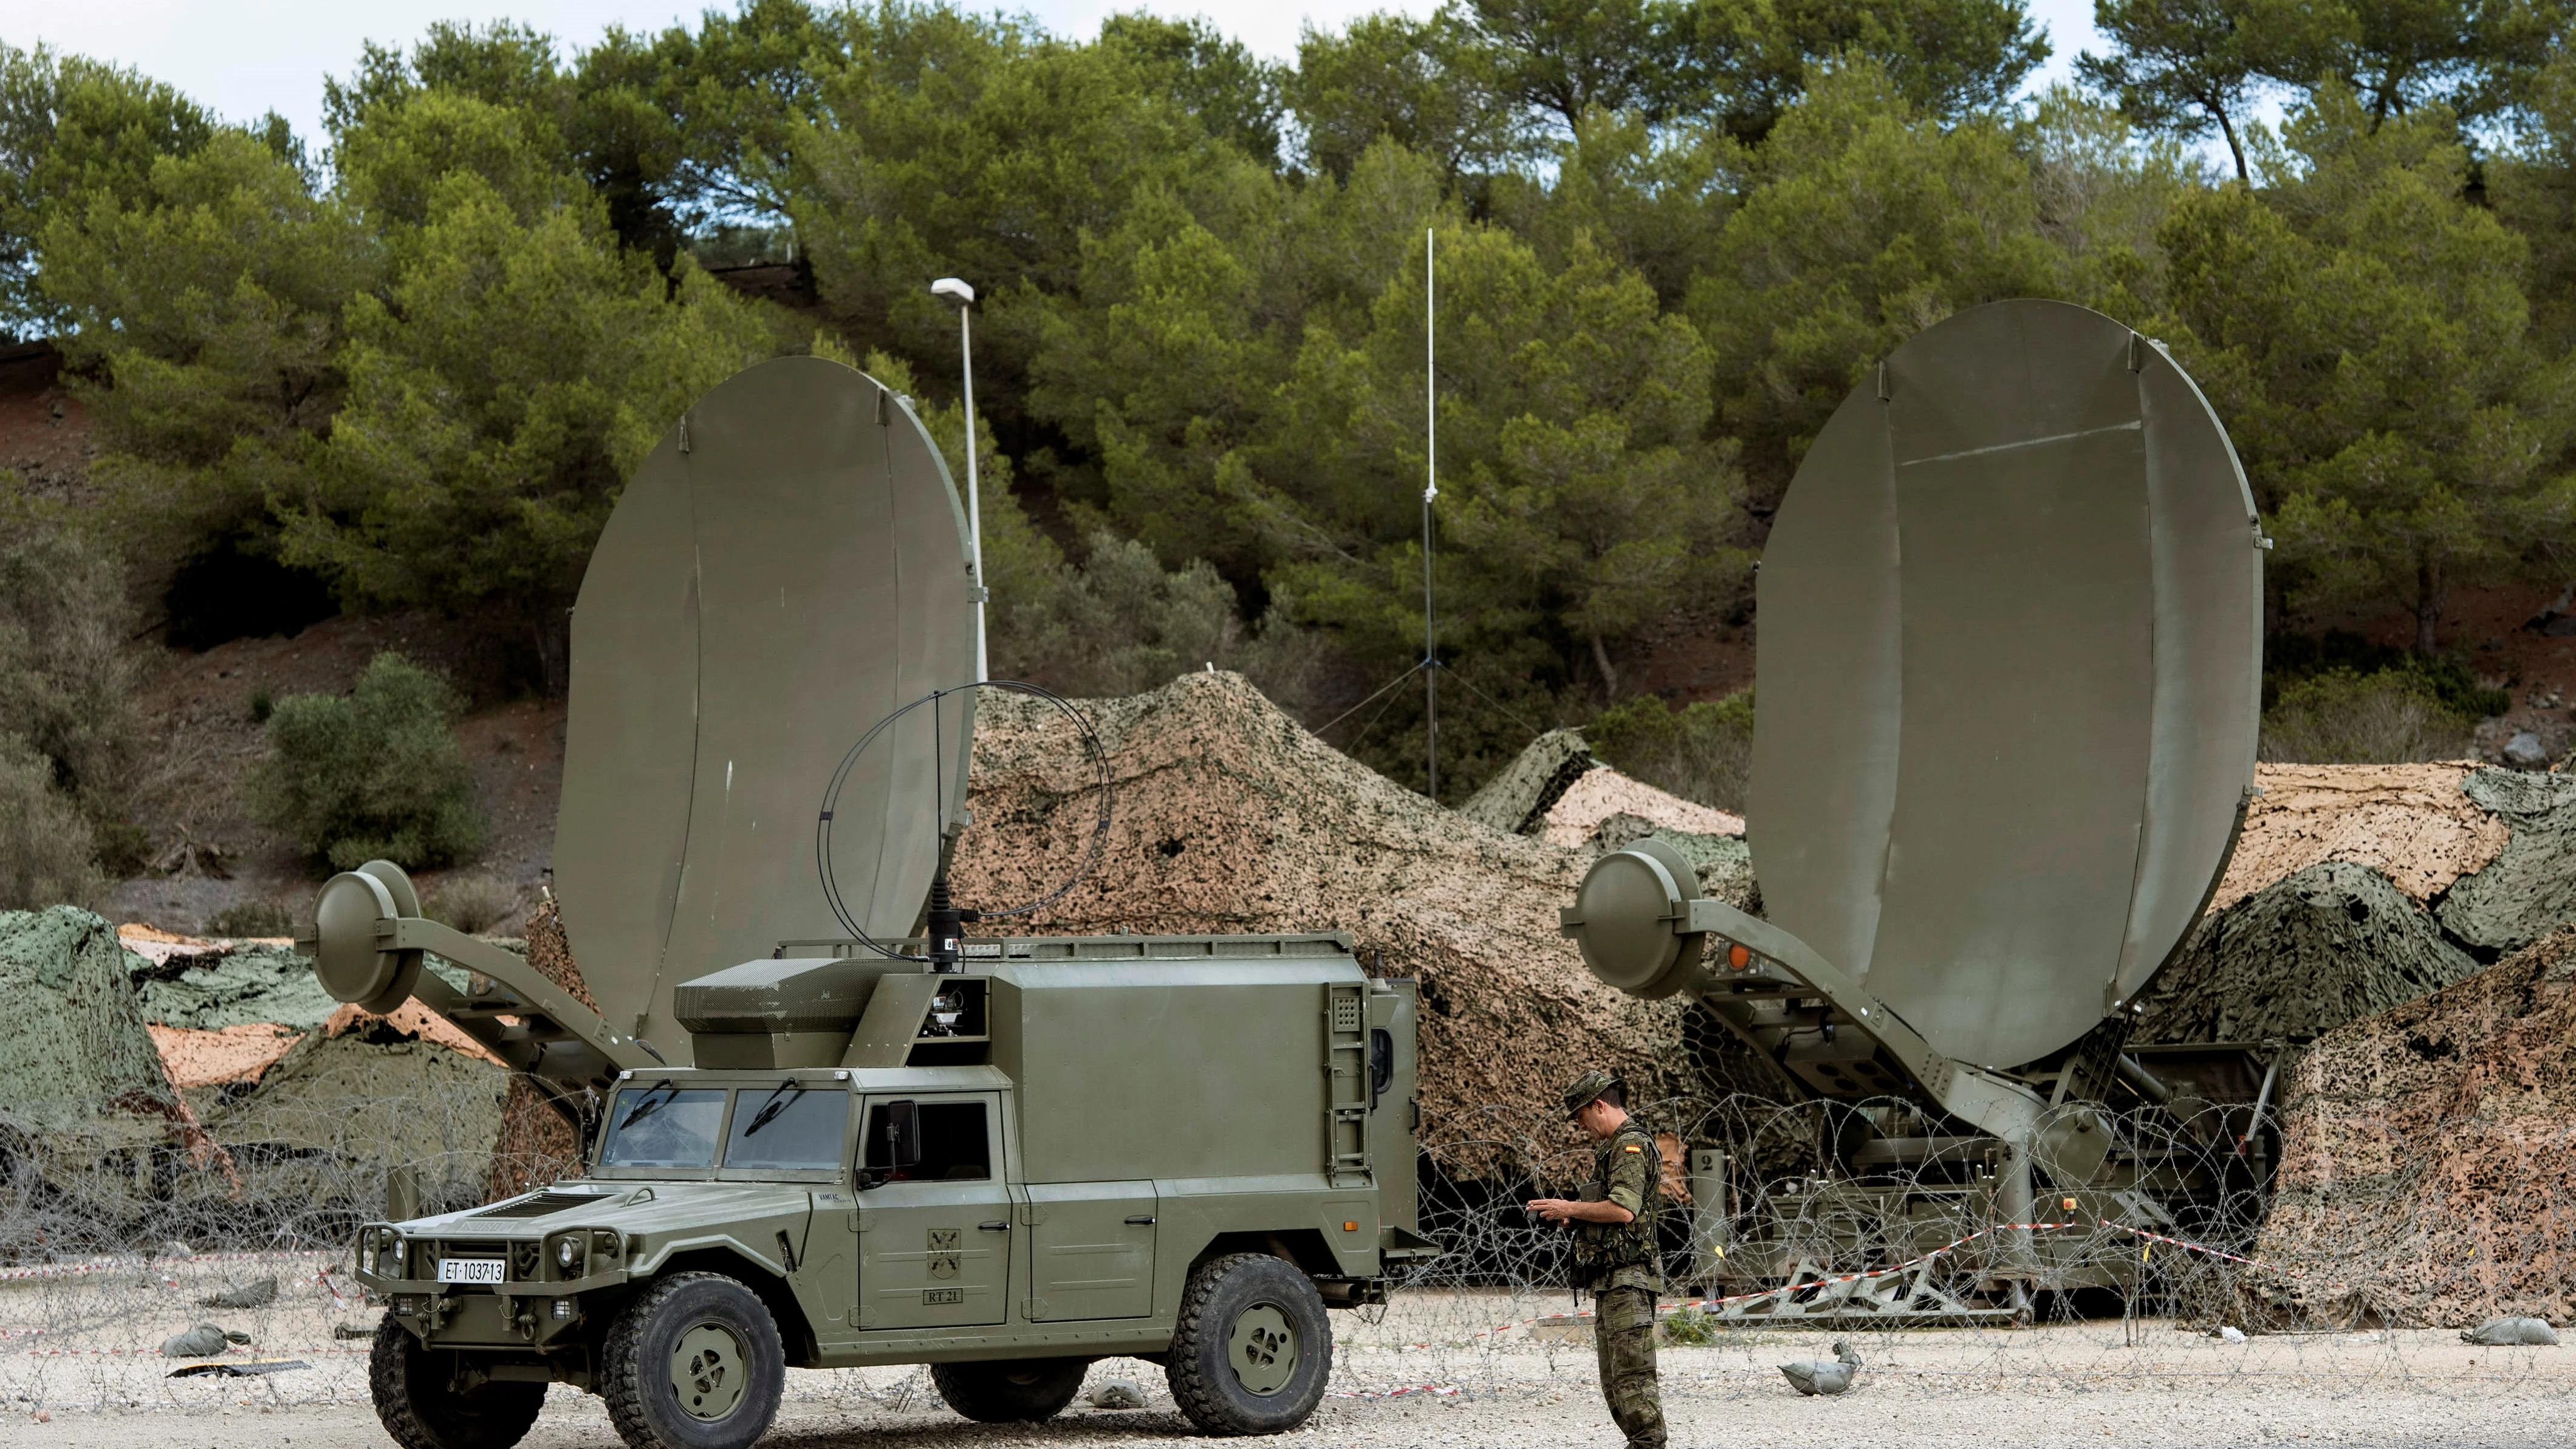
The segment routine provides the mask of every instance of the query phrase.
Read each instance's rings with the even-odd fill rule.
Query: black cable
[[[1066,698],[1037,684],[1013,680],[990,680],[931,692],[884,716],[849,749],[831,777],[819,807],[816,838],[819,876],[825,898],[837,920],[857,940],[883,957],[914,960],[874,939],[848,909],[838,886],[831,848],[837,802],[846,780],[870,746],[899,720],[926,704],[933,707],[936,819],[944,823],[944,775],[940,701],[947,695],[990,687],[1029,695],[1049,702],[1076,727],[1095,773],[1101,803],[1082,859],[1069,879],[1049,894],[1017,907],[978,911],[978,919],[998,919],[1031,914],[1062,898],[1088,876],[1103,854],[1113,814],[1113,772],[1104,746],[1090,720]]]

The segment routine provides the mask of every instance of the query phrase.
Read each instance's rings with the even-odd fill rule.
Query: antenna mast
[[[1422,497],[1423,527],[1424,587],[1427,775],[1429,797],[1436,805],[1438,798],[1436,685],[1438,665],[1434,630],[1433,551],[1434,542],[1432,504],[1436,496],[1436,228],[1426,228],[1426,486]]]

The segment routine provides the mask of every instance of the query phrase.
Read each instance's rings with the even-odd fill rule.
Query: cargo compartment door
[[[1151,1180],[1077,1184],[1030,1184],[1024,1212],[1031,1222],[1032,1259],[1030,1321],[1049,1321],[1146,1317],[1151,1312],[1156,1238],[1157,1197]]]

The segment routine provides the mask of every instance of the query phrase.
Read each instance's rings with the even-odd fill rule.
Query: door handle
[[[989,1221],[978,1224],[979,1230],[987,1231],[1008,1232],[1010,1224],[1006,1221]]]
[[[1123,1221],[1128,1225],[1154,1225],[1157,1219],[1152,1215],[1134,1215],[1126,1217]]]

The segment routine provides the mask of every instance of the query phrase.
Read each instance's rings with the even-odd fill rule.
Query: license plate
[[[453,1284],[498,1285],[505,1283],[506,1261],[498,1258],[446,1258],[439,1261],[437,1282]]]

